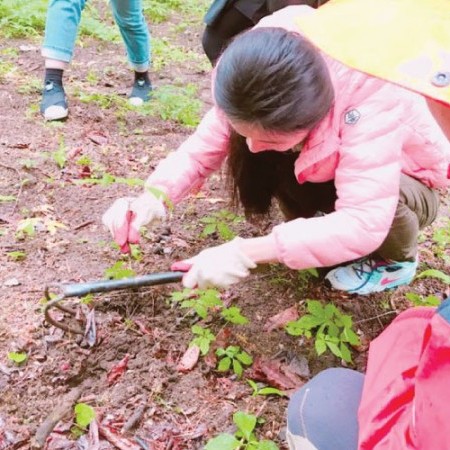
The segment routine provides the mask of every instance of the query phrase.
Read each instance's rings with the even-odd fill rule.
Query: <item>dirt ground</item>
[[[71,108],[68,121],[57,124],[44,123],[35,107],[41,98],[37,89],[21,90],[33,78],[41,79],[43,68],[37,40],[0,40],[1,58],[13,64],[16,70],[0,79],[0,195],[14,198],[0,204],[0,449],[28,449],[39,427],[50,414],[75,397],[96,409],[98,423],[129,443],[119,448],[200,449],[212,436],[233,430],[232,414],[238,410],[260,415],[265,421],[257,430],[258,437],[275,441],[280,448],[287,448],[284,440],[287,397],[254,395],[246,379],[258,379],[257,369],[251,367],[242,378],[215,370],[210,358],[201,358],[191,371],[181,372],[177,367],[192,338],[191,326],[197,324],[210,327],[228,345],[239,345],[257,360],[270,361],[291,369],[287,372],[298,386],[323,368],[339,366],[344,363],[329,353],[318,357],[311,341],[290,336],[282,329],[264,331],[269,317],[294,306],[304,313],[307,298],[333,303],[351,317],[364,344],[352,351],[354,363],[346,365],[364,371],[368,344],[402,310],[410,305],[404,293],[441,294],[444,285],[433,279],[422,279],[396,291],[364,297],[347,296],[325,288],[321,277],[301,281],[294,270],[273,266],[262,267],[245,282],[223,293],[226,302],[238,306],[250,322],[244,326],[226,325],[209,314],[205,321],[170,301],[170,293],[181,290],[180,283],[98,295],[92,304],[81,307],[78,300],[69,301],[83,315],[95,310],[96,335],[94,343],[49,325],[42,315],[44,289],[57,283],[73,283],[104,278],[104,271],[119,260],[139,274],[167,271],[173,261],[182,259],[209,245],[221,242],[219,236],[200,237],[200,219],[229,206],[221,176],[213,176],[203,190],[175,207],[168,222],[148,232],[141,245],[142,260],[121,256],[99,218],[116,197],[138,193],[139,188],[116,183],[105,186],[76,183],[86,177],[86,169],[75,162],[84,155],[114,177],[144,178],[164,155],[178,146],[192,130],[172,121],[130,112],[119,116],[116,103],[105,109],[92,102],[82,103],[76,91],[127,94],[131,79],[121,44],[107,44],[85,38],[65,79]],[[200,21],[180,33],[166,23],[152,26],[152,34],[199,54],[195,62],[171,63],[151,74],[155,87],[179,82],[196,84],[204,112],[210,104],[209,75],[200,45],[201,27]],[[73,416],[70,407],[47,438],[46,449],[92,448],[87,443],[93,434],[78,439],[71,431]],[[449,210],[443,193],[444,206],[435,226],[423,235],[421,250],[421,269],[434,268],[448,273],[448,268],[434,249],[433,231],[443,224]],[[234,228],[243,236],[260,235],[279,219],[276,213],[259,227],[243,222]],[[37,218],[35,234],[21,238],[16,232],[21,219]],[[64,145],[67,159],[62,169],[48,155]],[[25,352],[28,360],[19,366],[8,359],[8,352]],[[102,431],[98,449],[116,448]],[[89,71],[98,74],[97,82],[87,82]],[[127,360],[123,373],[117,366]],[[180,17],[172,17],[170,25],[176,24]]]

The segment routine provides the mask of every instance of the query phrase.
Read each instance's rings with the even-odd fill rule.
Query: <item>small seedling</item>
[[[208,313],[211,309],[224,306],[219,293],[216,289],[199,290],[197,289],[184,289],[183,291],[173,292],[171,295],[171,300],[180,303],[181,308],[190,308],[194,310],[197,315],[203,319],[207,317]]]
[[[52,158],[60,169],[62,169],[65,167],[67,160],[67,153],[63,138],[61,138],[60,141],[58,149],[50,154]]]
[[[352,362],[350,349],[348,345],[356,346],[360,344],[360,340],[356,333],[352,330],[353,322],[351,316],[341,313],[336,306],[330,303],[324,306],[318,300],[308,300],[307,305],[308,314],[306,314],[296,321],[288,323],[285,328],[288,333],[294,336],[304,335],[305,337],[310,338],[314,335],[316,352],[319,356],[329,349],[336,356],[347,362]]]
[[[86,294],[88,295],[84,296],[80,299],[80,303],[87,305],[89,305],[93,302],[94,298],[94,295],[92,294]]]
[[[221,315],[226,321],[236,325],[243,325],[248,323],[249,322],[247,318],[241,314],[240,309],[240,308],[233,306],[228,308],[223,308],[221,312]]]
[[[254,397],[258,395],[265,395],[263,396],[271,395],[286,396],[286,394],[282,391],[276,388],[263,386],[260,386],[260,383],[256,383],[256,382],[250,379],[247,379],[247,383],[251,386],[252,390],[253,390],[252,395]]]
[[[435,269],[428,269],[418,274],[416,278],[421,278],[430,277],[438,279],[445,283],[445,284],[450,285],[450,276],[443,272],[439,270]]]
[[[220,348],[216,350],[216,354],[220,359],[217,370],[221,372],[225,372],[232,368],[233,372],[240,378],[242,375],[244,368],[243,366],[250,366],[253,362],[252,357],[238,346],[228,346],[226,349]]]
[[[3,203],[12,202],[16,200],[16,198],[15,196],[7,195],[0,195],[0,203]]]
[[[87,155],[84,155],[77,159],[76,164],[82,166],[91,166],[92,162],[91,158]]]
[[[257,416],[239,411],[233,415],[233,420],[238,430],[234,434],[224,433],[208,441],[205,447],[205,450],[278,450],[278,446],[273,441],[265,440],[258,440],[254,433],[255,428],[260,421],[258,420]]]
[[[233,213],[223,209],[218,212],[214,212],[209,216],[200,219],[201,223],[205,224],[204,228],[199,236],[204,237],[211,235],[216,232],[223,240],[228,241],[232,239],[236,236],[236,232],[232,231],[231,226],[240,223],[245,219],[241,216],[238,216]]]
[[[84,403],[79,403],[74,406],[75,422],[75,426],[71,428],[71,432],[74,438],[78,438],[84,434],[90,424],[96,417],[95,410],[90,406]]]
[[[135,271],[129,268],[123,266],[125,265],[124,261],[118,261],[112,266],[108,268],[104,271],[104,274],[105,278],[110,279],[116,279],[114,280],[128,278],[135,276]]]
[[[26,353],[22,352],[8,352],[8,359],[14,362],[15,364],[20,365],[24,363],[27,359],[28,357]]]
[[[36,232],[36,228],[40,222],[40,218],[28,218],[19,221],[16,230],[16,238],[20,240],[25,239],[25,237],[30,237],[34,236]]]
[[[210,344],[215,341],[216,337],[208,328],[204,328],[198,325],[194,325],[191,330],[196,337],[190,342],[189,346],[197,345],[200,349],[202,355],[204,356],[208,353],[210,348]]]
[[[25,259],[26,257],[26,253],[22,251],[13,251],[11,252],[7,252],[7,256],[13,261],[21,261]]]
[[[431,295],[424,297],[416,293],[410,292],[411,293],[406,293],[405,296],[408,300],[412,302],[414,306],[422,306],[435,307],[440,305],[441,301],[437,296],[433,295]]]

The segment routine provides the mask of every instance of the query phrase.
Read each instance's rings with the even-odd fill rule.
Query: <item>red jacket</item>
[[[450,450],[450,434],[448,426],[450,418],[450,298],[437,309],[422,307],[408,310],[399,315],[385,331],[371,343],[366,377],[358,415],[359,423],[359,450]]]

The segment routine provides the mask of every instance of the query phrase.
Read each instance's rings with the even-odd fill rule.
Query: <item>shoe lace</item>
[[[380,268],[387,266],[387,262],[380,260],[376,260],[372,258],[365,258],[358,262],[353,266],[353,269],[358,278],[362,281],[361,285],[352,290],[356,291],[364,287],[370,280],[372,276],[375,272],[380,272]]]

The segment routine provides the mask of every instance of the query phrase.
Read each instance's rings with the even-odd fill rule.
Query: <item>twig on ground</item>
[[[382,317],[394,314],[397,314],[397,311],[389,311],[375,316],[364,319],[359,320],[354,322],[354,324],[358,324],[378,319]]]
[[[125,433],[131,430],[137,426],[145,412],[147,408],[147,404],[142,404],[144,405],[139,406],[122,427],[122,433]]]
[[[141,450],[140,446],[125,438],[119,436],[111,429],[107,426],[99,423],[98,428],[101,435],[109,442],[120,450]]]
[[[63,398],[61,402],[50,414],[38,428],[34,437],[31,443],[31,449],[39,449],[44,447],[47,438],[59,421],[63,419],[68,413],[72,411],[73,405],[79,398],[84,390],[84,386],[81,385],[71,391]]]

